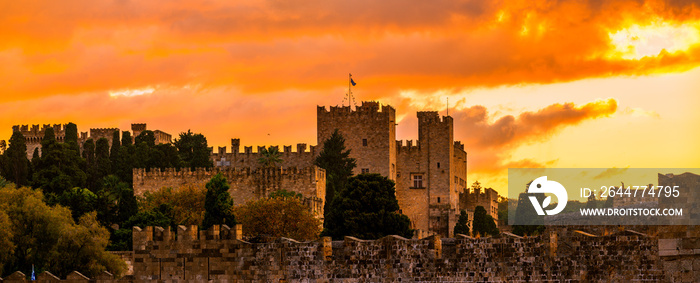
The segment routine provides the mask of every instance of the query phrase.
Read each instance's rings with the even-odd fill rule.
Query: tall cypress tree
[[[14,132],[9,141],[9,146],[3,156],[3,165],[2,172],[5,179],[14,183],[19,186],[27,185],[28,181],[29,168],[26,150],[26,142],[25,138],[21,132],[18,131]]]
[[[72,123],[68,123],[65,127],[65,135],[64,142],[68,145],[70,149],[74,150],[77,155],[80,151],[78,141],[78,134],[77,125],[71,122]]]
[[[90,138],[83,143],[83,149],[82,156],[86,161],[85,165],[84,170],[87,174],[87,179],[86,184],[87,188],[93,191],[96,191],[98,185],[98,181],[96,171],[95,148],[94,139]]]
[[[126,146],[132,145],[132,140],[131,133],[128,131],[123,131],[122,134],[121,145]]]
[[[115,166],[114,164],[116,163],[119,157],[119,152],[121,143],[120,142],[120,132],[118,131],[114,131],[113,134],[112,140],[112,144],[110,150],[110,159],[112,162],[113,166]]]
[[[96,166],[95,175],[96,173],[95,180],[97,180],[97,187],[100,187],[102,182],[102,178],[112,173],[110,157],[109,154],[109,141],[105,138],[101,138],[97,140],[95,147],[95,168]]]
[[[348,181],[348,178],[352,176],[352,171],[356,166],[356,162],[354,158],[349,158],[350,150],[346,150],[344,137],[339,132],[336,128],[330,138],[324,142],[323,149],[315,161],[315,165],[326,170],[326,197],[324,209],[324,215],[330,210],[330,206],[335,196],[336,192],[339,192],[345,188]],[[328,225],[324,221],[324,229]]]

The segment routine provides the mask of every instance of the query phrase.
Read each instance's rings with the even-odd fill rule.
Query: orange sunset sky
[[[93,127],[117,127],[127,131],[131,123],[142,122],[175,135],[188,129],[205,134],[211,146],[230,146],[230,138],[240,137],[242,145],[286,145],[300,143],[316,144],[316,105],[340,105],[347,90],[348,72],[358,84],[353,90],[357,100],[376,100],[397,108],[397,139],[417,139],[416,110],[439,110],[444,116],[447,97],[455,124],[455,138],[463,142],[468,153],[468,183],[476,180],[507,194],[507,167],[700,167],[700,3],[688,0],[580,1],[396,1],[197,1],[4,1],[0,2],[0,139],[10,139],[12,124],[77,123],[81,132]]]

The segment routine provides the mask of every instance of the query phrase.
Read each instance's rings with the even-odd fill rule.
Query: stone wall
[[[198,231],[196,226],[187,227],[179,226],[177,233],[161,228],[134,228],[134,280],[140,282],[155,280],[204,282],[211,280],[215,282],[455,282],[519,282],[540,281],[641,282],[656,282],[665,280],[655,238],[632,231],[623,231],[607,236],[598,236],[576,231],[551,231],[540,237],[523,238],[508,234],[498,238],[472,238],[461,236],[456,239],[433,237],[413,240],[392,236],[370,241],[347,237],[342,241],[331,241],[330,237],[312,242],[300,242],[283,238],[271,243],[253,244],[242,241],[236,232],[226,227],[215,227],[206,231]]]
[[[240,139],[232,139],[231,152],[228,152],[226,147],[218,147],[218,152],[212,153],[211,158],[215,167],[226,167],[247,168],[256,169],[260,167],[259,158],[261,157],[259,153],[265,146],[244,146],[244,151],[240,152]],[[307,144],[301,143],[296,145],[296,151],[293,151],[291,145],[286,145],[281,148],[279,146],[275,146],[281,153],[280,157],[282,161],[279,166],[285,168],[293,167],[302,168],[313,166],[317,154],[315,146],[310,146],[310,150],[307,150]]]
[[[479,182],[475,180],[470,189],[465,190],[459,195],[460,203],[460,208],[466,211],[469,217],[469,222],[473,221],[473,215],[476,207],[480,206],[484,207],[488,214],[492,216],[495,221],[498,222],[498,193],[491,188],[482,188]]]
[[[133,169],[133,179],[134,193],[139,196],[146,192],[152,192],[165,187],[177,188],[183,186],[199,186],[203,188],[212,177],[220,173],[226,178],[230,187],[229,191],[233,199],[235,205],[240,205],[252,200],[256,200],[267,196],[272,192],[282,189],[299,193],[303,195],[305,204],[310,207],[313,213],[322,220],[325,197],[325,170],[314,166],[302,169],[292,168],[273,168],[252,170],[248,168],[241,169],[217,167],[211,169],[197,168],[193,172],[188,168],[183,168],[178,171],[174,168],[168,168],[164,171],[157,168],[147,171],[143,169]]]
[[[233,228],[215,226],[206,231],[199,231],[197,226],[178,226],[176,232],[158,227],[133,228],[133,252],[128,257],[132,262],[133,273],[118,280],[106,272],[90,279],[75,271],[62,280],[46,271],[37,276],[38,282],[700,282],[700,259],[694,251],[698,249],[698,239],[665,240],[630,230],[611,229],[607,226],[594,227],[607,231],[601,236],[584,232],[571,227],[552,227],[540,236],[525,238],[506,233],[494,238],[473,238],[459,235],[455,238],[441,238],[434,236],[413,240],[390,236],[375,240],[364,240],[348,237],[341,241],[332,241],[329,237],[307,243],[284,238],[268,243],[253,244],[243,241],[241,227]],[[0,282],[27,282],[27,275],[16,271]]]

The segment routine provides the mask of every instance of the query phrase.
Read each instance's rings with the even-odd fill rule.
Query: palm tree
[[[267,168],[276,167],[276,164],[281,163],[282,159],[280,158],[281,154],[278,149],[279,148],[275,147],[270,146],[269,148],[265,148],[263,147],[260,153],[260,157],[258,160],[261,166],[262,167]]]

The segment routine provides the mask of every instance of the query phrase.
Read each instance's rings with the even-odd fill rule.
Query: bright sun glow
[[[148,87],[147,88],[137,89],[128,89],[116,91],[109,91],[109,95],[112,97],[129,97],[138,96],[146,94],[150,94],[154,92],[156,88]]]
[[[644,26],[634,24],[627,28],[609,34],[612,44],[616,48],[607,55],[614,58],[622,58],[628,60],[640,59],[647,56],[651,57],[659,55],[664,50],[670,53],[686,50],[696,44],[700,43],[700,22],[677,24],[672,24],[661,21],[656,21],[651,24]]]

